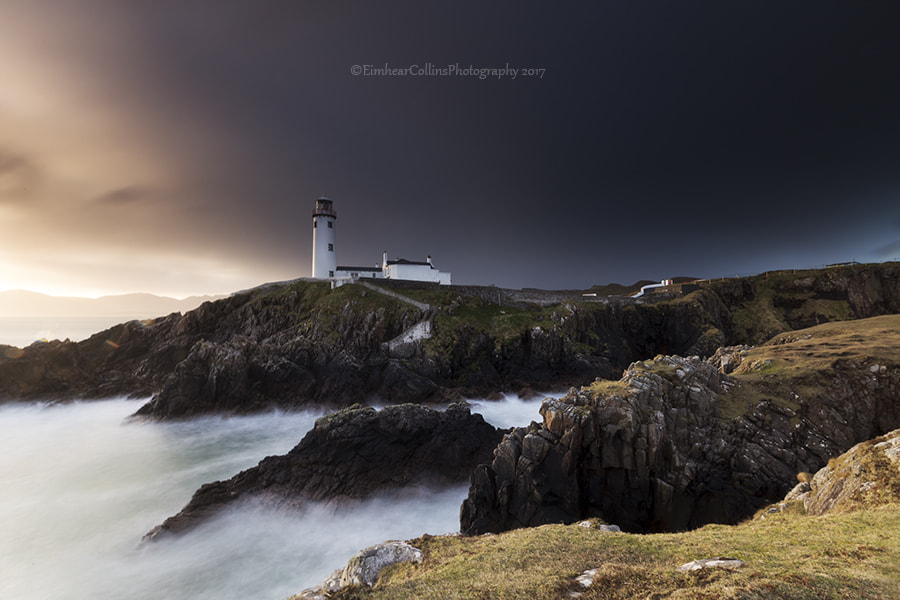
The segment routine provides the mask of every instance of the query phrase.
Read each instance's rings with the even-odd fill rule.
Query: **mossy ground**
[[[765,344],[751,349],[746,354],[741,365],[732,375],[740,385],[719,396],[719,406],[723,417],[730,418],[740,416],[760,402],[767,401],[796,410],[800,407],[796,400],[818,394],[832,378],[836,368],[843,365],[855,370],[865,369],[874,365],[896,367],[900,362],[900,315],[887,315],[861,320],[832,322],[805,329],[781,333]]]
[[[422,565],[401,564],[384,571],[380,582],[374,589],[348,588],[335,597],[345,599],[528,599],[544,600],[564,598],[570,590],[582,591],[573,579],[587,569],[600,569],[591,588],[584,591],[583,599],[672,599],[701,600],[725,598],[814,600],[839,599],[887,600],[900,597],[900,505],[893,504],[870,510],[820,517],[783,513],[734,526],[712,525],[685,533],[641,535],[603,532],[574,525],[549,525],[478,537],[426,536],[410,541],[426,554]],[[676,567],[693,560],[721,556],[737,558],[748,564],[737,571],[717,570],[683,573]]]

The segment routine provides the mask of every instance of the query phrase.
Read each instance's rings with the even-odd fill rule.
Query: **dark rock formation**
[[[467,403],[453,403],[443,412],[416,405],[390,406],[380,410],[357,405],[320,418],[313,429],[286,455],[265,458],[255,467],[246,470],[227,480],[202,485],[183,510],[146,535],[151,539],[165,532],[175,533],[189,529],[233,502],[255,498],[271,503],[298,506],[310,501],[343,501],[367,498],[379,492],[414,484],[447,485],[466,481],[475,465],[487,460],[503,434],[484,421],[480,414],[471,414]]]
[[[598,382],[580,391],[573,389],[561,400],[546,400],[542,408],[543,423],[513,430],[496,449],[491,463],[479,466],[473,473],[469,495],[461,510],[461,530],[473,534],[595,517],[619,524],[627,531],[669,531],[690,528],[711,522],[735,522],[783,496],[796,472],[816,470],[841,451],[900,425],[900,364],[895,347],[885,351],[874,346],[870,355],[845,358],[851,351],[835,342],[819,342],[825,349],[818,355],[801,341],[776,340],[770,350],[777,359],[753,360],[731,378],[702,360],[669,356],[631,365],[620,382]],[[778,365],[794,343],[809,357],[809,369],[770,375],[763,374]],[[893,336],[900,324],[894,321]]]
[[[121,395],[154,398],[139,411],[143,417],[159,419],[185,418],[204,413],[247,413],[275,406],[286,409],[316,404],[341,408],[364,400],[398,403],[447,401],[462,396],[481,396],[528,387],[543,390],[588,383],[597,377],[617,378],[630,363],[660,354],[710,356],[723,344],[759,344],[776,333],[820,322],[861,318],[900,310],[900,267],[886,263],[795,273],[783,272],[742,279],[701,282],[698,290],[682,298],[583,298],[578,294],[500,291],[495,288],[451,287],[431,290],[408,283],[397,288],[406,294],[430,294],[426,310],[351,284],[331,291],[327,283],[304,281],[270,285],[204,304],[190,313],[119,325],[81,342],[38,343],[23,349],[0,347],[0,400],[97,398]],[[391,351],[387,343],[423,319],[431,319],[433,337]],[[543,296],[557,303],[553,309],[529,303]]]

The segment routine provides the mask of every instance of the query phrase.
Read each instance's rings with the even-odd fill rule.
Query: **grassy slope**
[[[411,542],[426,553],[422,565],[403,564],[384,571],[380,583],[371,590],[355,588],[344,590],[337,598],[406,599],[557,599],[578,588],[573,579],[587,569],[600,568],[593,586],[581,596],[586,599],[626,599],[673,598],[697,600],[718,598],[819,600],[846,598],[880,600],[900,597],[900,505],[893,504],[870,510],[820,517],[783,513],[735,526],[711,525],[686,533],[645,535],[603,532],[574,525],[551,525],[471,538],[448,536],[419,538]],[[739,558],[748,564],[738,571],[715,570],[691,573],[678,572],[676,567],[692,560],[720,556]]]
[[[764,345],[749,349],[741,365],[732,375],[741,385],[720,396],[720,407],[723,417],[730,418],[743,414],[764,399],[797,410],[799,405],[791,405],[787,399],[795,393],[801,396],[813,396],[829,380],[837,363],[861,368],[864,363],[900,364],[900,315],[886,315],[862,320],[832,322],[805,329],[787,332],[777,335]]]

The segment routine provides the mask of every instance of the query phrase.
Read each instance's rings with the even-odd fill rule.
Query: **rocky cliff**
[[[379,492],[397,489],[412,484],[447,485],[465,482],[474,466],[489,459],[502,434],[479,415],[471,414],[467,403],[453,403],[443,412],[416,405],[396,405],[379,410],[357,405],[320,418],[310,432],[287,455],[267,457],[255,467],[245,470],[228,480],[203,485],[180,512],[149,533],[144,539],[152,539],[162,534],[183,532],[235,502],[258,498],[268,504],[299,506],[311,501],[343,502],[367,498]]]
[[[139,413],[154,419],[183,418],[204,413],[246,413],[276,406],[289,409],[312,403],[342,408],[368,399],[388,403],[440,401],[530,387],[543,390],[588,383],[597,377],[617,378],[630,363],[660,354],[711,356],[722,345],[761,343],[773,334],[821,322],[860,318],[900,311],[900,266],[885,264],[801,272],[772,273],[744,279],[700,282],[699,289],[684,297],[657,296],[636,300],[624,298],[584,298],[579,294],[551,293],[544,304],[538,291],[518,292],[493,288],[432,288],[426,285],[399,285],[397,291],[431,307],[426,310],[353,284],[330,291],[328,283],[304,281],[269,285],[206,304],[191,312],[119,325],[81,342],[37,343],[23,349],[0,346],[0,400],[31,399],[54,400],[122,395],[154,397]],[[430,321],[432,338],[393,346],[387,344],[414,324]]]
[[[541,409],[543,422],[512,431],[495,450],[492,463],[480,466],[473,472],[470,493],[461,510],[461,529],[471,534],[597,517],[632,531],[682,530],[711,522],[735,522],[783,496],[797,471],[814,471],[851,446],[900,426],[900,316],[888,316],[847,323],[835,323],[780,335],[760,348],[734,348],[720,352],[710,362],[668,355],[632,364],[619,381],[599,381],[556,400],[546,400]],[[716,368],[728,363],[731,376]]]

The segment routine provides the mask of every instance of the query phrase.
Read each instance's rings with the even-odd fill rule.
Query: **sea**
[[[201,484],[228,478],[268,456],[286,453],[305,435],[322,412],[270,413],[232,418],[206,417],[171,424],[128,420],[141,404],[142,400],[112,399],[58,404],[10,402],[0,405],[0,600],[120,600],[207,600],[285,599],[321,581],[362,548],[388,540],[458,532],[459,507],[467,492],[467,484],[443,489],[411,488],[371,499],[353,508],[338,509],[320,504],[296,511],[248,506],[228,510],[193,531],[151,543],[141,543],[142,535],[182,508]],[[471,400],[472,408],[495,426],[508,427],[538,420],[539,399],[526,401],[511,395],[499,401]]]
[[[93,334],[107,329],[116,325],[134,319],[120,316],[46,317],[12,317],[0,316],[0,344],[10,345],[23,348],[35,342],[44,342],[52,340],[64,340],[68,339],[75,342],[89,338]]]

